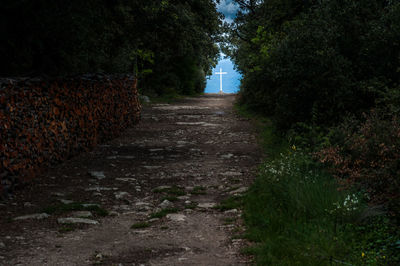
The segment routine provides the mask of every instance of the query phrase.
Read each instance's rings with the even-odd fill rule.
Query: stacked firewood
[[[6,79],[0,80],[0,195],[5,193],[17,183],[31,179],[47,166],[64,160],[82,151],[90,149],[99,143],[117,136],[126,128],[135,124],[139,121],[141,107],[139,102],[136,81],[132,76],[125,76],[85,75],[79,77],[47,80],[43,79]]]

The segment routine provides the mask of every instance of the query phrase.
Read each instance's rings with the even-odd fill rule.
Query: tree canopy
[[[229,29],[230,33],[225,50],[234,60],[239,70],[244,76],[241,89],[242,102],[254,109],[274,117],[281,129],[287,129],[297,122],[311,122],[317,124],[333,125],[348,113],[357,114],[371,108],[390,91],[398,90],[400,62],[400,5],[399,1],[375,0],[310,0],[306,1],[290,0],[273,0],[267,1],[257,0],[236,0],[241,9],[234,23]]]
[[[0,76],[48,75],[55,76],[97,72],[112,73],[133,73],[137,68],[142,75],[141,89],[153,89],[157,94],[170,90],[188,94],[202,91],[205,84],[205,74],[210,72],[219,55],[219,50],[216,45],[220,32],[221,16],[216,10],[216,4],[211,0],[149,0],[145,1],[131,0],[122,0],[110,1],[106,0],[68,1],[34,0],[4,0],[0,8],[0,32],[3,41],[0,50],[1,57]]]

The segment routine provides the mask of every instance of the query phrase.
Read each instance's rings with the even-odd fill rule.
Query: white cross
[[[223,93],[222,86],[222,76],[223,74],[227,74],[227,72],[222,72],[222,68],[220,68],[220,72],[216,72],[215,74],[220,75],[220,93]]]

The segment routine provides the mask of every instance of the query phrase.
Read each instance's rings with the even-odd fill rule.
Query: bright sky
[[[239,89],[241,75],[234,69],[234,65],[230,59],[223,59],[225,55],[221,55],[221,59],[218,64],[213,70],[213,75],[209,76],[207,81],[207,85],[205,91],[207,93],[218,93],[220,89],[220,75],[214,74],[219,71],[222,67],[222,71],[228,73],[226,75],[222,75],[223,83],[223,92],[228,93],[237,93]],[[238,8],[232,0],[221,0],[219,5],[217,7],[219,12],[224,13],[226,22],[232,22],[236,15]]]
[[[217,7],[218,11],[224,14],[225,16],[225,20],[228,22],[232,22],[236,15],[238,8],[238,6],[232,1],[234,0],[221,0],[219,5],[218,3]]]

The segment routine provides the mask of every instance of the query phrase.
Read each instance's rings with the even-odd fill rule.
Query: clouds
[[[218,11],[224,14],[226,22],[232,22],[235,17],[237,12],[239,8],[232,0],[221,0],[219,5],[218,3],[217,7]]]

